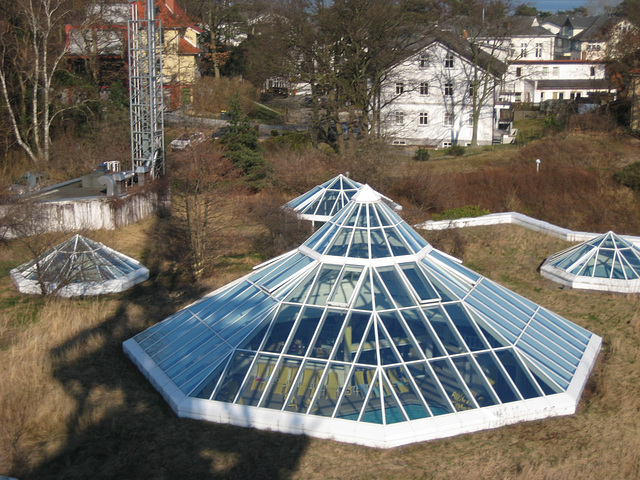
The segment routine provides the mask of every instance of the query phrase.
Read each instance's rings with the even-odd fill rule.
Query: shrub
[[[615,180],[622,185],[630,188],[633,190],[640,190],[640,162],[635,162],[626,166],[619,171],[614,175]]]
[[[465,147],[460,145],[455,144],[457,145],[453,145],[446,150],[447,155],[456,156],[460,156],[464,155],[465,151]]]
[[[462,218],[476,217],[488,214],[490,213],[489,210],[483,209],[476,205],[467,205],[462,207],[454,208],[446,210],[439,214],[433,215],[433,220],[448,220]]]
[[[279,136],[279,134],[278,130],[274,129],[270,130],[270,136],[275,137]]]
[[[428,149],[422,147],[417,149],[413,157],[414,161],[428,161],[430,157],[430,153],[429,153]]]

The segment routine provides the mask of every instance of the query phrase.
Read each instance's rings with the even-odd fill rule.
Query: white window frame
[[[418,122],[420,126],[424,126],[428,125],[428,112],[421,112],[419,113]]]
[[[454,114],[451,112],[444,112],[443,115],[443,125],[446,126],[453,126],[455,118],[454,119]]]
[[[450,52],[446,54],[444,61],[444,68],[449,69],[455,68],[454,67],[454,54]]]
[[[405,117],[405,112],[400,110],[394,112],[394,124],[397,125],[404,125]]]
[[[421,82],[419,86],[419,94],[423,96],[428,96],[429,94],[429,83],[427,82]]]
[[[535,57],[537,58],[541,58],[542,56],[543,44],[541,43],[536,43],[535,46]]]
[[[426,54],[420,54],[418,62],[419,68],[428,68],[429,64],[429,56]]]
[[[405,85],[404,82],[396,82],[395,85],[395,89],[396,95],[400,95],[404,93],[404,89]]]
[[[474,121],[473,112],[469,112],[468,115],[467,121],[467,125],[472,128],[473,128],[474,124]]]
[[[526,58],[527,56],[527,44],[525,43],[521,43],[520,48],[521,58]]]
[[[444,84],[444,96],[453,96],[454,88],[454,83],[452,82],[448,82]]]

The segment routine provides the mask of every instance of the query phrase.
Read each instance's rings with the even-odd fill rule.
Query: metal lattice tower
[[[163,98],[162,54],[161,26],[160,21],[155,19],[155,8],[153,0],[146,0],[146,15],[142,18],[138,18],[138,2],[131,3],[130,17],[128,23],[129,55],[130,128],[131,132],[132,170],[138,173],[149,173],[155,178],[165,173]]]

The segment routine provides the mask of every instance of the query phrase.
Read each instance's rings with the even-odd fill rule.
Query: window
[[[444,67],[447,68],[453,68],[454,66],[454,56],[452,53],[448,53],[445,58]]]
[[[396,111],[394,114],[394,123],[397,125],[403,125],[404,123],[404,119],[405,115],[403,111]]]
[[[520,50],[521,57],[524,58],[527,56],[527,44],[525,43],[521,43]]]
[[[452,142],[446,141],[445,140],[442,144],[442,147],[445,148],[450,148],[452,146]]]
[[[516,77],[521,77],[522,75],[522,69],[521,67],[517,67],[516,70]]]
[[[444,122],[443,122],[445,126],[452,126],[454,122],[454,117],[453,113],[447,112],[445,112],[444,115]]]
[[[471,111],[468,115],[467,123],[469,127],[473,127],[475,122],[474,121],[474,116],[472,112]]]
[[[422,68],[427,68],[429,63],[429,60],[427,55],[425,54],[421,54],[419,58],[419,67]]]
[[[428,82],[422,82],[421,84],[420,82],[419,91],[420,95],[429,95],[429,86]]]
[[[590,76],[595,76],[596,74],[596,68],[594,67],[590,67]]]
[[[544,96],[545,96],[544,92],[540,92],[540,100],[541,102],[544,101]]]
[[[564,98],[564,94],[565,93],[561,92],[558,94],[558,98],[561,100],[565,99]]]
[[[554,77],[558,77],[559,75],[559,67],[553,67],[552,72],[552,76]]]
[[[543,44],[541,43],[536,43],[535,48],[535,57],[537,58],[541,58],[542,56],[542,52]]]
[[[445,83],[444,90],[444,95],[447,96],[452,96],[453,94],[453,83],[449,82],[447,83]]]
[[[428,125],[428,113],[424,112],[423,112],[419,114],[419,125]]]
[[[517,102],[521,102],[522,100],[522,93],[520,92],[516,92],[515,95],[515,101]]]
[[[475,89],[473,84],[471,82],[469,85],[469,91],[468,89],[469,97],[471,98],[475,97],[474,96]]]
[[[545,67],[547,66],[543,67],[542,74],[544,78],[547,78],[549,75],[549,67]]]
[[[395,91],[397,95],[400,95],[404,93],[404,83],[400,82],[397,82],[395,86]]]

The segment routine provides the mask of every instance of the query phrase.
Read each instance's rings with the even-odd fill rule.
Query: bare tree
[[[0,2],[1,33],[0,40],[0,87],[14,136],[19,145],[34,163],[40,160],[48,162],[50,157],[52,122],[63,109],[53,109],[53,90],[55,73],[59,70],[67,48],[64,41],[63,28],[65,20],[69,18],[77,5],[75,0],[16,0],[11,2]]]

